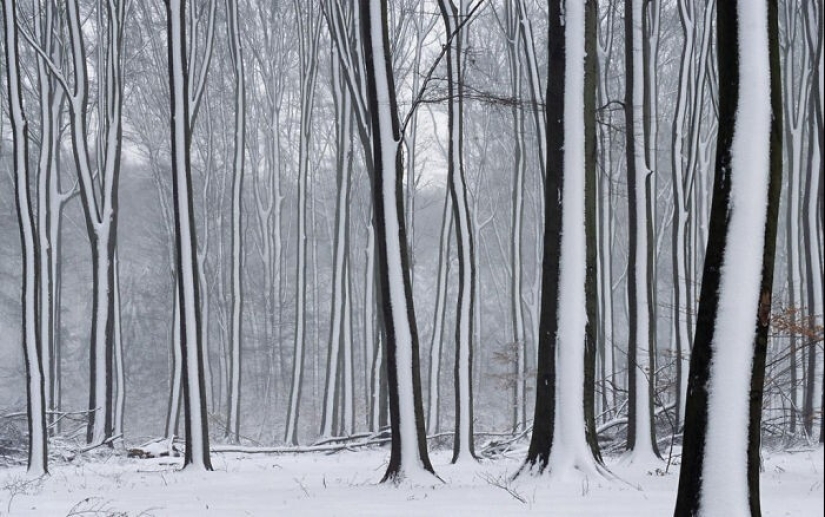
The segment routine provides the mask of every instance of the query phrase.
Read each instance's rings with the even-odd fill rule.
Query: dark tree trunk
[[[191,142],[190,108],[187,93],[188,75],[186,59],[186,0],[166,0],[171,123],[173,193],[176,236],[176,256],[177,286],[180,302],[180,345],[182,353],[183,385],[183,397],[186,445],[184,461],[184,468],[190,465],[212,471],[209,449],[209,440],[200,321],[199,284],[197,280],[198,263],[195,253],[197,249],[192,191],[190,154]]]
[[[547,175],[545,186],[544,248],[541,273],[542,282],[538,345],[536,396],[533,429],[525,467],[540,473],[547,467],[554,438],[556,395],[556,350],[560,260],[561,250],[563,166],[565,70],[565,41],[561,1],[548,1],[548,72],[546,102],[547,138]]]
[[[740,68],[738,2],[722,2],[717,5],[719,92],[719,125],[714,184],[700,301],[691,359],[685,413],[685,428],[681,470],[675,513],[677,517],[699,515],[702,510],[703,474],[706,450],[709,408],[709,384],[720,295],[723,262],[727,249],[727,237],[731,212],[731,184],[732,148],[739,98]],[[777,0],[766,0],[768,12],[768,28],[770,55],[771,110],[773,114],[770,131],[770,176],[759,302],[754,331],[754,350],[750,380],[747,467],[750,514],[754,516],[761,516],[758,487],[760,431],[765,362],[770,312],[782,166],[781,161],[781,141],[782,113],[779,76]]]
[[[387,368],[387,381],[392,439],[390,460],[382,481],[398,481],[411,469],[420,468],[434,474],[428,455],[424,424],[418,351],[419,343],[412,298],[408,246],[403,214],[403,164],[400,146],[400,125],[388,43],[386,0],[360,0],[361,26],[367,73],[367,96],[372,125],[373,147],[372,191],[376,237],[378,278],[384,333]],[[380,12],[380,20],[373,17],[374,10]],[[402,395],[412,406],[402,405]],[[401,384],[399,380],[408,380],[411,385]],[[416,441],[412,445],[401,442],[404,440]],[[411,426],[414,433],[405,433]],[[408,389],[413,393],[400,393]],[[403,307],[393,307],[400,302]],[[414,420],[402,422],[401,418]]]
[[[772,295],[783,167],[782,146],[782,119],[781,72],[779,50],[778,0],[766,0],[768,15],[768,34],[772,120],[770,130],[770,174],[764,248],[762,258],[762,279],[760,287],[760,296],[751,374],[750,407],[748,436],[748,480],[749,500],[752,516],[757,517],[761,515],[759,483],[760,463],[761,427],[767,352],[769,336]]]
[[[13,145],[14,189],[22,256],[22,273],[21,300],[22,312],[21,339],[25,364],[27,404],[27,428],[29,436],[28,463],[28,474],[36,476],[47,475],[48,445],[46,425],[45,391],[41,339],[39,331],[37,308],[38,302],[39,273],[36,265],[38,261],[38,244],[29,189],[28,142],[28,126],[23,107],[23,92],[20,70],[16,4],[14,0],[3,0],[2,7],[4,26],[5,61],[8,72],[7,88]],[[42,210],[47,207],[38,207]]]
[[[598,0],[587,0],[585,4],[585,35],[586,47],[585,70],[585,102],[584,107],[585,135],[585,218],[587,275],[585,288],[587,321],[585,335],[584,411],[587,440],[594,457],[597,461],[602,462],[596,432],[595,405],[596,364],[598,332],[600,318],[597,277],[598,258],[596,220],[597,149],[596,132],[596,93],[598,56],[597,51]]]

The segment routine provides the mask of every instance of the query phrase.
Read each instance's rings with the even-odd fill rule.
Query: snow
[[[334,454],[262,455],[226,454],[214,455],[215,472],[179,471],[182,459],[137,460],[113,457],[103,462],[53,466],[51,476],[37,482],[25,483],[23,466],[0,471],[0,509],[9,516],[51,516],[68,514],[72,507],[89,508],[96,505],[133,515],[189,517],[209,515],[232,516],[300,515],[305,516],[431,516],[528,515],[657,517],[671,515],[676,496],[678,466],[672,466],[668,474],[660,475],[617,464],[608,459],[608,466],[620,479],[582,478],[571,481],[523,476],[513,483],[508,480],[521,464],[524,455],[520,451],[510,458],[482,462],[475,470],[450,465],[451,451],[444,450],[431,454],[436,468],[445,482],[418,486],[405,483],[398,486],[379,483],[389,454],[385,449]],[[823,515],[823,457],[821,448],[813,451],[766,454],[763,478],[763,515],[767,517]]]
[[[703,471],[703,487],[700,506],[704,515],[749,515],[747,471],[748,418],[754,334],[760,293],[762,254],[753,250],[763,250],[769,176],[770,127],[771,121],[767,12],[766,4],[739,1],[739,102],[731,152],[731,194],[727,243],[721,271],[720,289],[709,384],[708,420]]]

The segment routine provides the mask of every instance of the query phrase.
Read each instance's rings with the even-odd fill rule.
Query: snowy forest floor
[[[607,459],[607,465],[617,479],[556,478],[523,476],[515,481],[509,480],[520,465],[523,451],[511,451],[510,457],[483,461],[478,465],[450,465],[450,451],[432,452],[433,465],[444,483],[436,481],[433,486],[379,485],[389,455],[385,448],[365,451],[279,455],[226,453],[213,455],[214,472],[182,472],[180,458],[130,459],[112,455],[84,456],[69,464],[53,465],[49,478],[27,481],[23,467],[0,469],[0,515],[139,517],[143,516],[266,516],[270,515],[317,516],[512,516],[521,515],[662,517],[672,514],[678,480],[678,466],[671,466],[669,473],[626,463],[615,457]],[[763,516],[823,516],[823,449],[792,452],[763,452],[764,470],[761,480]]]

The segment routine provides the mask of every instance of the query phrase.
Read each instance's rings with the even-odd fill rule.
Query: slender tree
[[[242,200],[244,173],[246,110],[245,77],[244,62],[238,14],[238,0],[227,0],[227,25],[235,93],[234,100],[235,121],[234,132],[232,203],[232,303],[230,373],[228,411],[226,426],[226,436],[234,443],[239,442],[241,387],[242,309],[243,299],[242,276],[244,259],[242,217]]]
[[[634,460],[649,461],[658,457],[653,420],[652,395],[654,371],[650,358],[654,337],[651,332],[649,276],[651,272],[648,265],[649,260],[648,193],[647,183],[651,173],[646,162],[646,135],[644,117],[646,102],[645,90],[644,45],[644,34],[642,22],[644,15],[644,0],[628,0],[625,4],[625,50],[626,86],[625,99],[626,140],[629,240],[628,253],[627,290],[629,326],[628,333],[628,429],[627,448]]]
[[[12,128],[12,135],[15,197],[22,252],[23,277],[21,293],[22,317],[22,342],[25,364],[27,400],[27,426],[29,434],[29,442],[27,472],[32,476],[41,476],[48,473],[47,459],[48,447],[42,349],[38,325],[37,302],[38,285],[40,280],[37,267],[38,255],[37,235],[29,190],[28,137],[28,124],[24,110],[17,23],[17,10],[15,0],[3,0],[2,7],[4,26],[4,43],[10,123]]]
[[[190,97],[187,90],[189,83],[187,60],[186,27],[186,0],[166,0],[168,60],[171,108],[171,135],[173,190],[176,235],[177,285],[180,303],[180,338],[182,357],[186,449],[183,468],[212,470],[209,448],[209,439],[206,403],[200,319],[199,286],[197,279],[198,262],[195,254],[197,247],[192,190],[190,154],[191,140]]]
[[[303,5],[296,1],[295,5],[298,34],[299,57],[301,78],[300,97],[300,123],[297,208],[298,210],[296,280],[297,293],[292,377],[285,432],[285,441],[294,445],[298,444],[297,424],[299,417],[307,336],[306,332],[307,278],[307,188],[310,164],[309,158],[313,107],[316,89],[318,65],[318,46],[321,25],[318,12],[312,2]]]
[[[451,37],[446,54],[448,81],[448,188],[450,193],[458,255],[458,297],[456,311],[454,383],[456,412],[454,442],[453,463],[474,459],[473,427],[472,358],[474,311],[475,254],[464,162],[464,94],[463,50],[466,44],[466,30],[461,30],[457,36],[452,37],[467,12],[467,0],[460,1],[458,6],[451,0],[439,0],[439,6],[448,37]]]
[[[398,482],[406,478],[416,478],[425,473],[434,473],[428,454],[425,436],[418,350],[418,335],[412,298],[403,210],[401,205],[403,168],[398,110],[389,49],[386,0],[360,0],[361,35],[365,51],[367,78],[367,95],[373,135],[372,156],[372,197],[375,221],[378,277],[383,319],[392,439],[390,460],[383,481]]]

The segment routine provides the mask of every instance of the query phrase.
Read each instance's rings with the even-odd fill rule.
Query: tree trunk
[[[682,463],[675,515],[761,515],[758,483],[762,401],[767,338],[769,326],[779,199],[782,172],[781,139],[782,115],[779,77],[777,2],[769,0],[757,4],[743,0],[717,5],[719,92],[719,127],[714,190],[696,333],[691,359]],[[747,125],[737,120],[737,116],[747,116]]]
[[[588,442],[585,421],[585,368],[587,320],[587,193],[587,175],[594,172],[595,125],[585,121],[588,108],[592,111],[595,94],[595,78],[592,74],[595,51],[587,63],[587,34],[595,37],[595,3],[567,2],[550,2],[548,13],[549,32],[547,108],[548,129],[544,253],[542,264],[542,290],[537,387],[533,433],[523,469],[539,474],[547,469],[555,475],[575,469],[589,476],[597,473],[593,452]]]
[[[242,201],[244,170],[245,140],[245,112],[246,106],[244,65],[238,16],[238,0],[227,0],[227,23],[229,44],[231,53],[235,93],[234,102],[235,119],[234,134],[232,205],[232,311],[230,348],[231,350],[228,410],[225,434],[231,443],[238,443],[240,431],[242,310],[243,299],[242,280],[242,273],[244,266],[242,212]]]
[[[462,1],[458,7],[450,0],[438,0],[447,35],[451,37],[446,54],[449,99],[448,116],[449,143],[448,148],[448,188],[451,196],[459,265],[458,294],[456,313],[454,378],[455,394],[455,431],[452,463],[475,459],[473,435],[472,354],[475,268],[474,247],[464,165],[463,112],[463,74],[462,53],[466,39],[465,34],[466,26],[456,35],[459,25],[466,15],[466,2]]]
[[[44,376],[42,360],[42,349],[37,321],[37,298],[39,281],[37,236],[29,190],[28,139],[28,128],[23,106],[22,83],[20,73],[16,1],[12,0],[3,0],[2,7],[4,26],[4,43],[10,120],[12,131],[15,197],[22,253],[22,281],[21,295],[22,317],[22,342],[26,376],[27,408],[27,427],[29,438],[27,473],[31,476],[42,476],[48,473],[47,461],[48,457]]]
[[[646,179],[650,172],[646,164],[645,126],[643,117],[645,104],[644,35],[642,28],[643,0],[627,0],[625,7],[625,44],[626,82],[625,104],[627,169],[628,181],[628,215],[629,235],[627,289],[629,316],[628,343],[628,428],[627,449],[634,459],[645,462],[658,458],[658,453],[652,419],[652,380],[654,373],[649,360],[651,337],[649,274],[648,209]]]
[[[381,294],[387,370],[392,440],[390,461],[383,481],[398,482],[405,478],[434,472],[428,456],[425,437],[418,351],[418,337],[410,283],[406,234],[401,203],[403,171],[396,95],[392,73],[387,32],[387,0],[360,0],[361,34],[366,52],[367,88],[373,135],[373,165],[372,188],[378,258],[378,278]]]
[[[203,368],[203,352],[200,331],[200,321],[199,285],[197,281],[196,236],[191,181],[190,154],[191,139],[190,100],[187,91],[188,80],[187,67],[185,0],[169,0],[166,4],[170,91],[171,95],[171,125],[173,192],[175,211],[177,282],[181,309],[180,334],[182,357],[186,449],[184,460],[184,468],[212,470],[209,452],[209,438]]]

